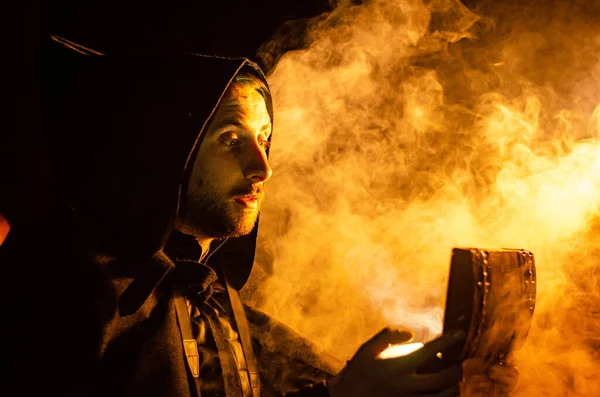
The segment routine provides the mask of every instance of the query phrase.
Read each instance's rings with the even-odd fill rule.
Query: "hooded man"
[[[43,58],[42,68],[44,121],[51,158],[56,211],[34,227],[15,225],[2,247],[2,261],[25,256],[37,263],[37,255],[24,255],[34,236],[46,232],[37,249],[54,252],[42,266],[29,265],[33,275],[25,277],[33,292],[26,294],[15,293],[8,301],[22,308],[12,313],[16,339],[38,340],[37,318],[49,331],[41,348],[37,343],[18,343],[9,348],[18,381],[37,375],[38,360],[48,363],[49,356],[65,364],[44,365],[39,384],[25,388],[25,396],[49,389],[62,395],[187,397],[330,396],[335,397],[398,396],[456,396],[461,373],[458,366],[435,373],[417,373],[427,360],[464,339],[464,332],[446,334],[406,357],[384,360],[376,356],[390,344],[406,342],[412,337],[408,332],[385,329],[362,346],[341,372],[332,361],[312,353],[310,343],[264,314],[241,304],[239,293],[251,272],[265,184],[272,174],[268,161],[273,125],[272,103],[267,81],[260,69],[249,60],[213,57],[193,54],[177,56],[106,56],[59,37],[52,37]],[[292,354],[271,348],[265,341],[275,334],[300,347]]]

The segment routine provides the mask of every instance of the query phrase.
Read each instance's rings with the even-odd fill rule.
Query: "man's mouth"
[[[253,209],[258,207],[259,197],[260,196],[254,195],[247,195],[243,196],[234,198],[234,201],[239,204],[247,208],[251,208]]]

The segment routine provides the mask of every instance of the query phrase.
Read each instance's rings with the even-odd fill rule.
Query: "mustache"
[[[264,185],[260,184],[250,184],[252,185],[241,186],[233,188],[231,192],[232,196],[239,196],[254,195],[261,198],[264,196]]]

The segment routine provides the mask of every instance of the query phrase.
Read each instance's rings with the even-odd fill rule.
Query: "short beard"
[[[186,211],[185,217],[189,219],[191,224],[195,226],[204,236],[212,238],[240,237],[248,234],[254,229],[262,202],[262,196],[259,200],[257,209],[255,213],[251,215],[242,211],[234,213],[230,203],[219,199],[217,195],[210,189],[211,191],[201,196],[194,197],[193,203],[188,203],[188,207]]]

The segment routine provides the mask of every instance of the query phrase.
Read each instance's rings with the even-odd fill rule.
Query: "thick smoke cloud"
[[[304,49],[285,53],[269,76],[275,102],[275,129],[271,159],[274,170],[261,218],[257,267],[273,274],[260,280],[261,288],[250,296],[255,304],[346,361],[361,343],[388,324],[416,330],[417,339],[427,340],[440,333],[451,249],[455,247],[522,248],[534,251],[539,275],[536,310],[527,342],[514,358],[522,373],[515,396],[600,396],[598,347],[600,338],[598,245],[600,190],[600,61],[599,8],[579,1],[515,2],[486,2],[471,10],[457,0],[372,0],[359,5],[340,3],[334,11],[309,21]],[[275,48],[276,40],[263,46],[265,53]]]

